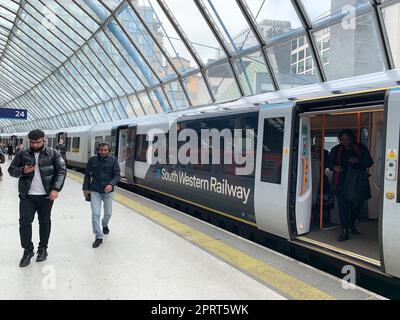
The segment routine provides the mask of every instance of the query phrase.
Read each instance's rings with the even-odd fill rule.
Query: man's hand
[[[349,159],[349,162],[353,164],[355,164],[359,162],[359,160],[360,159],[353,157]]]
[[[50,200],[54,200],[58,198],[58,191],[53,190],[52,192],[51,190],[50,196]]]
[[[108,193],[112,191],[113,186],[111,185],[107,185],[105,189],[105,192]]]
[[[90,193],[90,191],[88,190],[83,190],[83,194],[86,199]]]
[[[34,171],[35,170],[35,166],[34,165],[28,166],[30,165],[25,165],[23,171],[25,174],[28,174]]]
[[[334,166],[334,171],[338,173],[342,172],[343,171],[345,170],[340,166]]]

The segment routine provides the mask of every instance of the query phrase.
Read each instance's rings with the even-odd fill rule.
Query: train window
[[[71,151],[71,138],[68,138],[67,136],[66,147],[66,151],[69,152]]]
[[[80,143],[80,137],[73,137],[72,144],[71,152],[78,153],[79,153]]]
[[[262,159],[261,177],[261,181],[278,184],[281,184],[282,164],[283,144],[284,136],[284,127],[285,121],[283,116],[278,118],[271,118],[265,119],[264,124],[263,144]]]
[[[147,160],[147,153],[148,145],[147,136],[146,134],[136,135],[136,146],[135,161],[146,162]]]
[[[110,135],[107,136],[106,135],[104,140],[109,143],[110,143],[111,146],[112,139]]]
[[[98,144],[103,141],[103,137],[101,136],[97,136],[95,137],[94,150],[94,154],[98,154]]]

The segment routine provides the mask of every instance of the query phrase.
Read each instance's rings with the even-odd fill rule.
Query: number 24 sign
[[[27,118],[27,110],[25,109],[20,109],[4,108],[0,108],[0,118],[17,119],[26,120]]]

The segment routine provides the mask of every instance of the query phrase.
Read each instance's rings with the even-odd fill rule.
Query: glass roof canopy
[[[29,119],[25,121],[0,119],[0,128],[7,132],[28,131],[34,128],[51,129],[118,120],[195,106],[233,100],[246,96],[392,69],[400,67],[400,0],[148,0],[0,0],[0,107],[28,109]]]

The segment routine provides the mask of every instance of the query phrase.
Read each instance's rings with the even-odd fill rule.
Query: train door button
[[[385,194],[387,199],[389,200],[393,200],[394,198],[394,193],[392,192],[386,192],[386,194]]]

